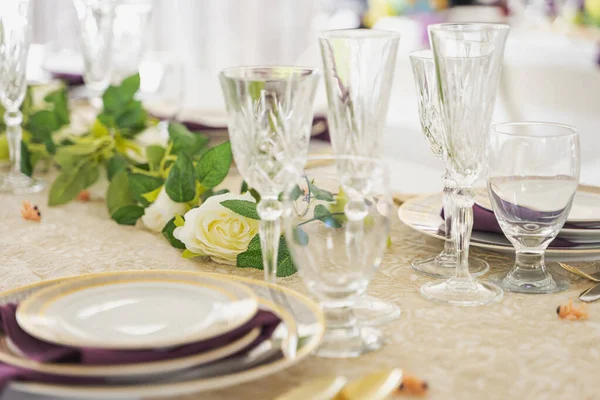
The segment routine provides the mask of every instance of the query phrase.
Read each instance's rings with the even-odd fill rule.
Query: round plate
[[[184,380],[175,384],[171,382],[165,383],[105,386],[81,386],[37,383],[29,382],[12,382],[10,385],[13,390],[28,393],[52,396],[66,396],[84,398],[105,398],[103,399],[130,397],[168,397],[229,387],[280,372],[304,359],[314,351],[321,342],[325,328],[325,321],[322,311],[316,303],[305,296],[281,286],[247,278],[227,275],[225,279],[242,283],[252,289],[259,297],[271,299],[283,310],[290,314],[296,324],[299,338],[296,353],[292,356],[279,358],[239,372],[209,378]],[[0,304],[22,301],[33,293],[57,283],[71,282],[92,277],[112,277],[117,276],[134,277],[142,272],[117,272],[83,275],[79,277],[61,278],[30,285],[0,293]],[[182,278],[197,276],[224,278],[224,275],[179,271],[156,271],[153,273],[177,274]]]
[[[27,358],[21,353],[3,332],[0,337],[0,361],[7,364],[43,373],[68,376],[107,377],[113,377],[136,376],[170,372],[198,366],[222,359],[243,349],[255,340],[260,335],[260,329],[256,328],[241,338],[223,347],[193,355],[169,360],[115,365],[94,365],[59,363],[42,363]]]
[[[175,274],[158,274],[147,272],[134,278],[100,276],[49,287],[34,294],[20,304],[16,315],[18,324],[28,333],[40,339],[68,346],[91,347],[113,349],[134,349],[171,347],[208,339],[228,332],[246,323],[257,312],[257,300],[255,294],[246,286],[212,277],[196,276],[184,279]]]
[[[445,239],[443,233],[440,229],[443,223],[440,213],[442,206],[442,193],[436,193],[417,197],[408,200],[399,207],[398,216],[401,221],[412,228],[429,236],[443,240]],[[545,255],[550,258],[574,261],[598,258],[600,254],[600,245],[583,244],[567,248],[548,248]],[[484,232],[473,232],[470,244],[473,246],[499,252],[513,254],[515,250],[510,243],[503,235]]]

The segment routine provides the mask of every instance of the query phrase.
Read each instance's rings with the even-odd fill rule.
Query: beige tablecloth
[[[294,367],[261,380],[201,395],[181,397],[187,399],[269,399],[306,380],[328,374],[342,374],[352,378],[381,368],[398,366],[430,382],[430,399],[591,399],[600,397],[600,381],[598,374],[600,363],[600,303],[589,306],[591,318],[585,322],[569,322],[558,319],[555,311],[557,305],[575,297],[590,284],[575,277],[571,289],[555,295],[531,295],[507,294],[501,303],[487,307],[465,308],[436,305],[420,297],[419,287],[429,279],[416,275],[409,264],[416,256],[433,255],[441,250],[442,243],[412,230],[394,219],[392,235],[393,247],[388,250],[381,269],[372,282],[370,293],[398,304],[402,309],[401,318],[385,328],[387,343],[381,350],[355,359],[331,360],[311,357]],[[92,272],[151,269],[172,269],[208,271],[262,278],[262,271],[236,268],[200,260],[186,260],[159,235],[139,228],[120,226],[111,220],[102,202],[79,203],[53,208],[46,207],[47,192],[36,195],[24,196],[0,195],[0,289],[4,290],[48,279]],[[42,223],[24,221],[19,214],[20,203],[24,198],[41,206]],[[489,260],[493,271],[507,269],[511,261],[504,256],[474,250],[474,254]],[[299,276],[279,280],[282,285],[306,292]]]

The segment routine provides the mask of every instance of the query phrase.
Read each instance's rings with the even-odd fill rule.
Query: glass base
[[[21,194],[36,193],[42,191],[44,188],[44,182],[40,180],[29,177],[23,174],[19,175],[10,174],[0,179],[0,192],[11,192],[14,194]]]
[[[450,278],[454,275],[456,263],[455,258],[444,256],[442,252],[439,256],[421,259],[417,259],[412,262],[412,268],[417,272],[424,275],[432,277],[445,279]],[[469,258],[469,271],[472,277],[477,277],[489,272],[489,264],[482,259],[474,258]]]
[[[401,311],[399,307],[393,303],[366,295],[359,297],[353,306],[353,314],[360,326],[379,326],[387,324],[399,318],[401,314]]]
[[[503,296],[503,292],[501,288],[489,282],[480,282],[472,280],[462,280],[450,279],[445,281],[436,281],[427,283],[421,287],[421,294],[428,299],[440,303],[461,306],[478,306],[500,301]]]
[[[357,357],[363,354],[379,349],[383,345],[383,341],[381,332],[374,328],[363,328],[350,330],[340,329],[328,329],[325,334],[322,344],[315,352],[316,356],[327,358],[348,358]]]
[[[537,273],[535,278],[520,276],[516,275],[514,270],[507,273],[503,272],[494,274],[489,277],[489,280],[497,285],[506,291],[511,292],[534,294],[541,294],[554,293],[566,290],[570,286],[570,282],[567,277],[554,276],[546,270],[541,273]]]

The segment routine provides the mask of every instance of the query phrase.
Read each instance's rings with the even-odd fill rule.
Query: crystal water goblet
[[[111,80],[113,84],[118,84],[125,78],[138,72],[141,59],[145,46],[149,23],[153,8],[153,0],[119,0],[121,1],[115,9],[115,16],[113,24],[112,64],[112,73]]]
[[[228,114],[228,127],[234,159],[240,173],[246,182],[260,194],[261,199],[256,208],[261,220],[259,230],[262,251],[265,280],[269,282],[275,282],[276,276],[278,249],[281,234],[280,219],[284,208],[278,198],[290,182],[296,181],[302,173],[306,160],[313,115],[313,103],[319,77],[318,71],[308,68],[280,66],[270,67],[238,67],[228,68],[220,72],[220,81]]]
[[[453,195],[456,185],[452,179],[449,169],[448,153],[444,138],[442,117],[440,107],[435,67],[432,50],[419,50],[409,54],[418,96],[418,107],[421,127],[433,153],[442,159],[446,165],[446,169],[441,178],[444,186],[443,193],[444,228],[445,239],[443,252],[434,257],[420,258],[413,261],[412,266],[414,270],[426,275],[439,278],[448,278],[453,276],[456,265],[456,257],[455,244],[452,233]],[[486,273],[489,269],[488,263],[483,260],[475,258],[469,258],[469,270],[472,276],[479,276]]]
[[[490,138],[487,181],[488,192],[495,215],[504,234],[516,249],[515,263],[511,271],[492,275],[489,279],[507,291],[526,293],[552,293],[567,289],[570,281],[549,273],[544,260],[545,249],[557,235],[567,219],[579,181],[580,165],[580,155],[579,136],[576,129],[570,126],[543,122],[502,123],[493,126]]]
[[[397,55],[398,42],[400,37],[397,32],[369,29],[326,30],[320,34],[319,41],[323,63],[328,103],[328,123],[332,146],[336,155],[349,155],[369,157],[381,157],[383,144],[382,137],[386,119]],[[395,304],[366,295],[354,303],[356,316],[362,325],[381,325],[400,317],[400,308]]]
[[[500,300],[503,295],[502,289],[496,285],[488,282],[479,282],[470,274],[468,265],[469,245],[473,224],[473,213],[474,195],[472,186],[480,174],[485,160],[489,135],[489,127],[499,82],[505,44],[509,29],[506,24],[467,23],[463,24],[436,24],[428,27],[435,60],[439,94],[444,126],[444,135],[450,162],[451,178],[455,181],[453,227],[457,258],[457,264],[454,275],[446,281],[427,283],[420,288],[424,297],[437,302],[463,306],[481,305]]]
[[[115,17],[115,10],[120,0],[73,0],[78,20],[81,48],[84,61],[84,81],[92,106],[98,110],[102,109],[102,102],[100,96],[110,83],[112,67],[112,56],[113,28]]]
[[[6,127],[6,135],[9,147],[11,166],[9,173],[2,180],[0,184],[0,191],[11,192],[15,194],[37,192],[43,190],[43,182],[27,176],[21,172],[21,153],[22,131],[21,125],[23,118],[20,108],[26,94],[27,86],[26,75],[27,59],[30,42],[31,5],[29,0],[0,1],[0,101],[5,109],[4,116]]]
[[[330,155],[309,157],[309,161],[327,161],[335,163],[336,167],[309,174],[308,182],[303,179],[288,187],[284,199],[284,217],[285,237],[292,257],[302,279],[310,292],[316,296],[323,308],[326,318],[326,331],[323,342],[316,355],[337,358],[355,357],[378,348],[382,345],[381,332],[375,327],[362,327],[357,323],[354,311],[356,302],[366,292],[368,285],[382,260],[385,250],[394,208],[389,188],[389,173],[384,163],[372,158]]]

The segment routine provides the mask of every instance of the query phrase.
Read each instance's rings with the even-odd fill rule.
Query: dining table
[[[411,267],[411,261],[418,257],[437,255],[443,246],[442,242],[411,229],[394,217],[391,226],[391,243],[368,289],[368,294],[396,303],[402,310],[399,319],[382,327],[386,342],[381,349],[357,358],[329,359],[311,356],[292,367],[261,379],[219,390],[174,398],[178,399],[272,399],[292,388],[315,378],[339,375],[351,379],[384,369],[397,367],[428,382],[430,399],[598,399],[597,367],[600,361],[600,302],[588,305],[589,321],[571,321],[560,319],[556,311],[558,306],[575,298],[592,283],[570,274],[571,288],[561,293],[538,295],[506,293],[500,303],[481,307],[455,307],[435,304],[422,297],[418,289],[431,278],[418,275]],[[133,270],[174,270],[211,272],[262,279],[262,270],[224,265],[202,258],[186,259],[159,234],[137,227],[119,225],[112,220],[102,199],[84,202],[76,201],[57,207],[47,207],[48,189],[40,193],[25,195],[0,194],[0,291],[48,280],[90,273]],[[474,248],[471,254],[490,263],[490,273],[509,270],[512,257]],[[19,211],[23,200],[39,206],[41,222],[25,221]],[[299,275],[278,279],[278,284],[308,294]],[[234,169],[222,186],[237,190],[241,179]],[[45,181],[50,182],[55,172],[49,171]]]

